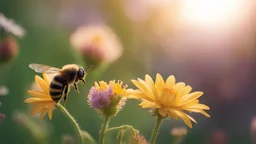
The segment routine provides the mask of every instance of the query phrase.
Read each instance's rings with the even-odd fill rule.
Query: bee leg
[[[65,85],[64,90],[64,104],[65,106],[68,95],[69,86],[67,85]]]
[[[77,83],[74,83],[74,87],[77,92],[80,93],[77,86]]]
[[[84,79],[81,79],[81,80],[85,86],[86,83]]]

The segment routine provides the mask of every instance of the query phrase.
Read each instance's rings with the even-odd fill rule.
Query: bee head
[[[93,65],[89,66],[85,69],[81,68],[79,68],[78,72],[78,76],[77,76],[80,81],[81,79],[84,84],[85,84],[85,83],[84,79],[87,74],[86,71],[88,69],[91,67],[93,67],[91,66]]]
[[[79,68],[78,73],[78,79],[81,80],[85,77],[86,73],[84,69],[83,68]]]

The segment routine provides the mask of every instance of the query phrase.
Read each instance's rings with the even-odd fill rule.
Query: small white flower
[[[4,86],[0,86],[0,96],[3,96],[8,94],[9,92],[8,88]]]
[[[0,14],[0,29],[2,28],[7,32],[11,33],[16,36],[21,37],[23,37],[25,35],[25,31],[20,25],[16,24],[13,20],[9,19],[7,19],[1,12]]]

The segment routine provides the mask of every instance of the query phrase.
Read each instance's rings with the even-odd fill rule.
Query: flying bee
[[[92,66],[90,66],[85,69],[82,68],[75,64],[70,64],[64,65],[61,69],[54,67],[46,65],[40,64],[29,64],[29,67],[35,71],[35,72],[40,73],[50,74],[54,74],[54,76],[50,83],[50,85],[49,92],[52,99],[53,100],[57,103],[59,102],[63,95],[64,93],[64,104],[65,104],[67,99],[69,88],[73,85],[76,91],[79,92],[78,90],[77,83],[81,81],[82,81],[84,85],[86,83],[84,79],[86,75],[87,75],[86,70],[90,68]]]

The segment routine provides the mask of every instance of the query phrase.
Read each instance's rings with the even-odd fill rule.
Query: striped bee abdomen
[[[57,104],[60,99],[61,99],[64,88],[66,83],[65,79],[60,76],[62,75],[56,75],[52,80],[50,84],[50,94],[52,99],[53,99]]]

